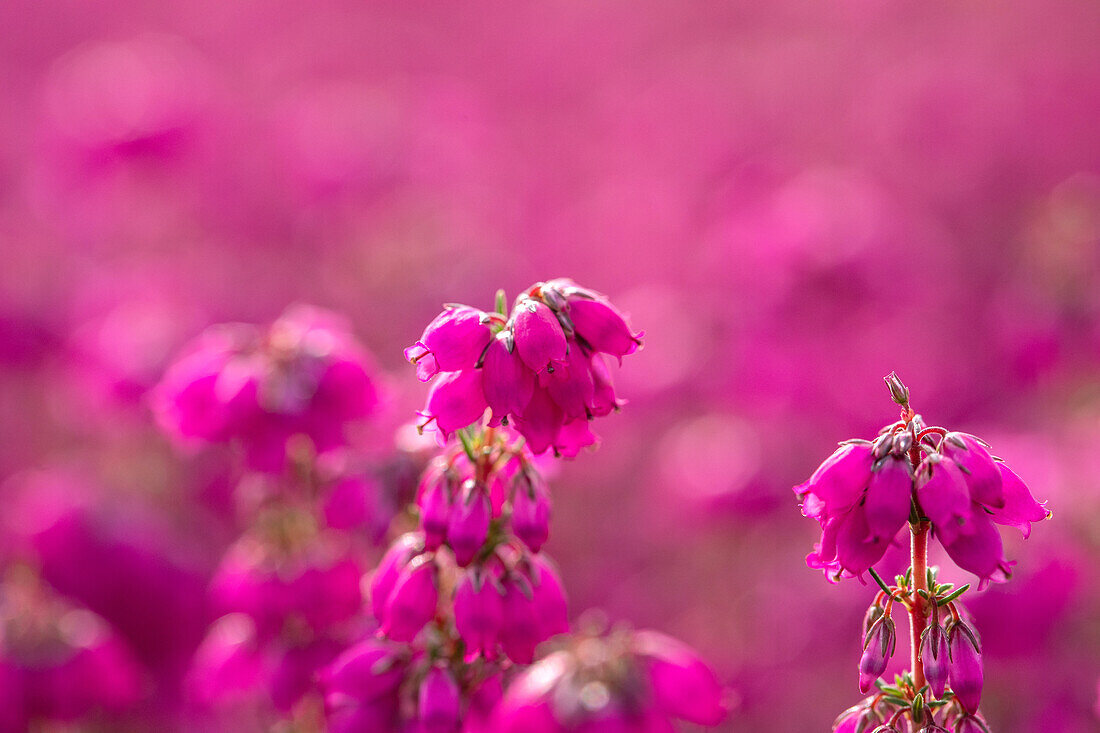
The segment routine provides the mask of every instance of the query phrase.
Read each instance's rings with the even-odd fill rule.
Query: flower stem
[[[916,690],[920,690],[926,683],[923,665],[920,658],[919,649],[921,635],[927,624],[927,614],[925,608],[925,602],[916,591],[921,590],[928,591],[927,582],[927,539],[930,526],[927,521],[910,525],[911,533],[912,593],[911,598],[910,619],[911,669]]]

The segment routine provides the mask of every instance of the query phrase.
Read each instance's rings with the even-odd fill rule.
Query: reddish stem
[[[911,668],[916,690],[920,690],[926,683],[923,665],[919,651],[921,634],[925,628],[928,620],[924,602],[917,590],[927,590],[927,543],[930,524],[926,521],[921,521],[916,524],[911,524],[911,564],[912,572],[910,620]],[[910,449],[909,456],[915,472],[918,467],[921,459],[919,442]]]

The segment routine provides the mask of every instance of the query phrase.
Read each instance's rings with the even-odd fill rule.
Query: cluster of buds
[[[818,520],[822,530],[821,539],[806,559],[811,568],[823,569],[829,577],[861,576],[881,559],[905,523],[931,523],[931,531],[957,565],[979,576],[982,588],[991,580],[1005,580],[1012,564],[1004,559],[1002,542],[994,524],[1015,526],[1028,536],[1031,524],[1049,516],[1045,507],[1034,499],[1024,482],[1000,460],[990,454],[987,443],[972,435],[924,425],[921,417],[909,410],[907,391],[894,394],[904,396],[902,419],[883,428],[876,440],[847,440],[802,484],[795,487],[804,515]]]
[[[565,733],[569,731],[671,731],[674,719],[705,726],[716,726],[728,714],[722,687],[713,672],[690,647],[663,634],[649,630],[616,629],[601,635],[598,626],[571,638],[527,670],[510,685],[495,713],[493,730],[503,733]]]
[[[896,677],[893,684],[879,684],[878,692],[864,699],[839,715],[832,727],[833,733],[906,733],[911,730],[920,733],[992,733],[982,715],[968,712],[956,701],[926,701],[924,693],[914,691],[915,685],[912,675],[907,672]]]
[[[373,414],[380,398],[369,354],[354,339],[343,317],[314,307],[295,306],[264,328],[241,323],[212,326],[194,340],[171,366],[152,394],[152,407],[160,427],[180,442],[231,444],[240,450],[249,469],[277,474],[286,468],[289,444],[296,435],[309,438],[314,453],[322,453],[348,445],[347,428]]]
[[[404,351],[406,358],[416,366],[418,377],[425,382],[436,377],[422,414],[422,429],[432,424],[445,437],[482,419],[487,409],[491,411],[490,427],[511,423],[537,455],[552,447],[556,453],[571,456],[597,440],[587,425],[592,418],[606,415],[620,407],[603,353],[618,359],[639,349],[642,335],[633,333],[622,314],[603,296],[564,278],[536,284],[517,298],[510,314],[505,312],[505,294],[498,292],[496,312],[486,312],[464,305],[450,305],[426,327],[421,339]]]
[[[461,443],[447,448],[424,471],[417,499],[419,528],[399,536],[385,553],[370,581],[370,606],[379,626],[378,639],[364,641],[355,653],[381,655],[390,660],[385,678],[374,681],[386,694],[354,695],[343,683],[342,665],[358,663],[344,655],[330,672],[325,700],[330,721],[369,719],[409,721],[410,716],[433,731],[457,730],[460,722],[469,727],[499,694],[501,673],[513,666],[532,663],[539,643],[568,630],[566,602],[558,572],[540,550],[548,537],[549,493],[521,439],[503,427],[463,431]]]
[[[903,575],[896,576],[896,585],[882,587],[865,615],[863,627],[864,650],[859,663],[859,689],[865,695],[876,683],[883,690],[880,680],[894,651],[896,636],[892,614],[895,602],[912,612],[914,604],[921,604],[922,616],[927,614],[929,621],[921,632],[918,653],[926,685],[919,689],[901,687],[905,692],[892,691],[886,697],[909,699],[910,708],[914,695],[919,693],[930,711],[954,702],[961,711],[976,713],[980,702],[983,679],[980,639],[972,624],[966,620],[957,601],[970,588],[969,583],[957,588],[951,583],[938,583],[938,568],[931,567],[926,570],[926,589],[915,587],[911,568]],[[941,614],[947,614],[948,620],[945,625],[940,622]]]
[[[859,690],[865,695],[875,684],[879,691],[839,716],[833,730],[845,733],[898,733],[902,730],[990,733],[978,712],[983,682],[980,638],[956,602],[971,586],[937,582],[937,568],[927,566],[927,535],[935,536],[958,566],[977,575],[980,590],[992,580],[1005,580],[1010,570],[994,523],[1016,526],[1028,537],[1031,524],[1050,515],[1016,474],[990,453],[988,444],[973,435],[927,426],[909,405],[910,393],[894,373],[885,378],[894,401],[902,407],[901,420],[884,428],[874,441],[848,440],[816,470],[809,480],[796,488],[804,515],[819,520],[823,536],[806,561],[811,567],[824,569],[831,579],[869,574],[881,588],[863,619],[863,651],[859,664]],[[889,587],[873,568],[907,522],[912,536],[912,565]],[[912,669],[897,677],[891,686],[880,680],[896,647],[894,604],[904,607],[910,620]]]

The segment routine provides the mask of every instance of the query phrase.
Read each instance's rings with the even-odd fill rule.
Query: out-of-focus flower
[[[975,631],[964,621],[953,622],[948,631],[949,661],[949,677],[952,691],[964,708],[973,713],[977,712],[980,702],[983,683],[983,674],[980,642]]]
[[[0,585],[0,679],[4,684],[3,700],[5,704],[0,719],[3,729],[15,731],[42,724],[79,721],[90,715],[118,715],[135,706],[144,696],[145,674],[132,653],[100,616],[64,601],[36,577],[30,568],[18,564],[7,567]]]
[[[619,405],[601,352],[619,358],[640,348],[641,334],[633,334],[624,317],[601,295],[581,287],[566,278],[536,284],[517,298],[510,316],[500,312],[488,313],[465,306],[450,306],[427,327],[420,341],[405,350],[406,358],[417,366],[418,376],[426,380],[442,372],[429,393],[421,427],[434,424],[444,437],[481,419],[486,409],[491,408],[491,427],[511,422],[537,455],[552,447],[556,452],[570,457],[597,440],[586,425],[593,417],[606,415]]]
[[[278,473],[286,467],[290,440],[296,435],[307,436],[315,452],[322,453],[348,444],[347,427],[370,416],[378,406],[379,394],[369,354],[352,338],[347,324],[338,315],[308,306],[293,307],[263,330],[239,324],[211,327],[185,350],[184,354],[171,366],[153,393],[153,408],[160,426],[172,436],[185,442],[229,443],[240,447],[250,469]]]
[[[495,717],[497,729],[507,733],[533,731],[546,732],[578,730],[647,730],[668,728],[674,719],[712,727],[723,721],[727,714],[722,686],[714,673],[689,646],[655,631],[632,631],[621,629],[606,637],[581,635],[571,641],[566,647],[543,658],[523,673],[510,685],[497,709]]]

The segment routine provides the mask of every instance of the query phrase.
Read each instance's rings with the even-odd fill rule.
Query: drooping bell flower
[[[960,532],[950,541],[945,537],[940,538],[945,549],[953,561],[961,568],[975,574],[980,579],[979,588],[985,588],[991,580],[1002,581],[1008,577],[1014,564],[1004,558],[1002,540],[989,515],[975,503],[972,507],[970,519],[965,533]]]
[[[425,550],[425,541],[422,534],[414,532],[404,534],[397,538],[382,557],[372,575],[370,583],[370,601],[372,613],[376,619],[382,619],[385,609],[400,574],[411,559]]]
[[[503,605],[503,619],[500,634],[500,640],[504,653],[513,661],[519,664],[529,664],[534,660],[535,647],[545,639],[537,616],[533,598],[533,591],[527,579],[516,574],[512,574],[503,579],[504,594]]]
[[[551,397],[560,408],[566,420],[587,419],[594,396],[594,383],[590,368],[590,360],[576,341],[570,340],[565,367],[556,374],[554,378],[546,380],[546,387]]]
[[[409,562],[399,575],[381,618],[381,632],[387,637],[396,641],[410,642],[428,622],[435,617],[438,600],[437,568],[434,559],[428,555],[422,555]]]
[[[589,409],[593,416],[603,417],[620,408],[622,403],[616,396],[611,375],[604,358],[599,353],[592,353],[589,367],[593,382],[593,394]]]
[[[974,531],[972,503],[965,481],[965,475],[955,462],[934,453],[925,458],[917,470],[917,497],[926,516],[932,521],[934,530],[944,544],[949,544],[962,534]]]
[[[957,621],[951,625],[948,631],[949,660],[949,674],[951,689],[962,706],[969,712],[973,713],[977,711],[980,703],[983,683],[983,673],[980,642],[976,633],[965,621]]]
[[[445,440],[455,431],[462,429],[479,420],[485,412],[487,405],[482,386],[481,374],[476,370],[470,369],[462,371],[445,373],[433,384],[428,396],[426,408],[421,414],[424,419],[420,425],[421,429],[433,421]]]
[[[452,505],[450,518],[447,529],[447,542],[453,553],[458,565],[464,567],[470,564],[484,545],[489,531],[491,512],[490,499],[484,485],[472,480],[467,480]]]
[[[1048,518],[1049,513],[1045,506],[1036,501],[1027,487],[1017,474],[1002,463],[997,463],[1002,480],[1004,501],[1003,506],[989,509],[992,520],[996,523],[1015,527],[1020,530],[1025,538],[1029,537],[1032,523]]]
[[[399,701],[398,692],[408,670],[406,653],[399,646],[381,639],[370,638],[357,643],[340,654],[317,676],[323,696],[326,719],[330,733],[356,733],[367,730],[388,731],[393,729],[398,717]]]
[[[483,389],[488,405],[492,411],[492,425],[501,424],[509,415],[521,412],[530,401],[535,387],[536,377],[519,356],[510,333],[503,333],[492,341],[486,351],[482,369]]]
[[[426,470],[420,484],[417,498],[420,526],[425,538],[425,549],[433,551],[439,548],[445,540],[452,511],[452,497],[451,484],[444,470],[436,465]]]
[[[540,377],[565,367],[568,347],[565,334],[554,312],[543,302],[524,296],[517,304],[515,309],[513,330],[516,349],[524,363]]]
[[[405,673],[405,651],[399,646],[384,639],[366,638],[340,653],[319,675],[321,685],[327,699],[335,703],[342,697],[362,701],[375,699],[393,694],[403,681]]]
[[[841,713],[835,720],[831,729],[833,733],[853,733],[871,730],[879,719],[871,705],[875,697],[869,697]]]
[[[428,381],[439,372],[450,372],[471,369],[475,366],[492,337],[489,314],[467,306],[454,306],[446,309],[427,326],[418,342],[404,350],[405,358],[416,366],[418,379]]]
[[[939,699],[943,697],[947,682],[949,655],[947,636],[935,613],[928,627],[922,632],[919,653],[923,666],[925,676],[935,698]]]
[[[883,538],[890,540],[894,538],[909,516],[912,498],[913,480],[911,462],[905,457],[890,454],[879,461],[874,466],[866,494],[863,510],[869,530],[876,539]]]
[[[423,733],[450,733],[458,728],[460,711],[460,694],[458,686],[450,672],[445,667],[433,666],[426,675],[420,687],[418,695],[418,717]]]
[[[1004,505],[1003,481],[997,464],[981,440],[970,434],[958,432],[946,433],[942,443],[942,455],[955,462],[964,475],[964,480],[972,500],[992,508],[998,508]]]
[[[587,343],[593,350],[605,353],[618,358],[635,352],[641,344],[642,333],[634,334],[629,327],[624,316],[602,297],[593,297],[588,293],[583,293],[579,291],[567,297],[568,306],[567,313],[572,322],[577,335]]]
[[[636,632],[633,639],[633,647],[647,672],[653,696],[653,704],[666,716],[705,726],[715,726],[722,722],[727,713],[723,700],[723,688],[716,675],[689,646],[664,634],[648,630]]]
[[[533,552],[537,553],[548,539],[551,508],[550,496],[544,482],[525,474],[520,477],[516,484],[512,501],[512,511],[511,524],[513,533]]]
[[[865,694],[870,690],[874,683],[883,673],[894,651],[896,643],[895,632],[895,626],[890,616],[881,616],[873,625],[865,637],[864,650],[859,663],[859,688],[861,693]]]
[[[503,621],[504,606],[502,588],[489,571],[481,567],[470,567],[463,575],[456,588],[454,600],[454,614],[456,630],[465,643],[467,661],[472,661],[479,656],[491,659],[495,657],[497,642]]]
[[[540,628],[540,636],[544,639],[569,631],[568,612],[568,605],[561,578],[552,563],[544,554],[528,555],[529,577],[533,591],[533,603]]]

